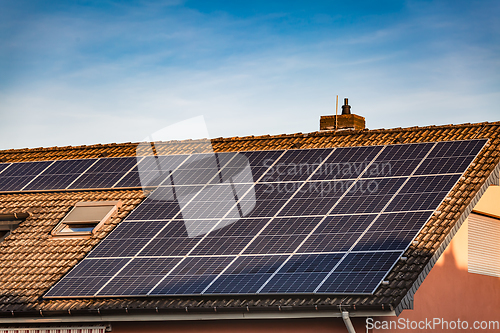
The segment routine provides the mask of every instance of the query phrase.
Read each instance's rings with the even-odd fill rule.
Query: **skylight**
[[[121,201],[97,201],[95,202],[78,202],[73,208],[55,228],[51,233],[53,237],[74,238],[88,237],[98,231],[101,226],[113,216],[117,213],[118,209],[121,205]]]

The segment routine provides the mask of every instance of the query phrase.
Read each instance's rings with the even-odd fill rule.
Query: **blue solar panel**
[[[244,256],[237,258],[235,262],[222,274],[214,282],[205,292],[207,294],[220,294],[241,293],[241,291],[248,294],[257,292],[261,287],[286,260],[289,256],[278,255],[274,256]]]
[[[415,174],[419,175],[448,174],[449,173],[463,173],[475,157],[476,156],[454,156],[456,157],[432,158],[426,159],[418,169]]]
[[[312,150],[295,150],[287,151],[279,160],[276,164],[267,170],[262,181],[269,182],[301,181],[310,177],[315,170],[321,165],[332,152],[332,149],[314,149]],[[296,162],[300,160],[300,164]]]
[[[328,274],[340,261],[343,256],[342,254],[310,254],[306,255],[296,255],[292,257],[264,287],[262,292],[267,293],[274,293],[278,294],[285,293],[312,293]]]
[[[56,295],[63,291],[64,291],[70,296],[91,296],[97,292],[110,280],[113,275],[119,271],[130,259],[123,258],[113,259],[101,259],[85,260],[79,263],[70,273],[65,276],[64,280],[52,289],[51,289],[49,293]]]
[[[75,180],[97,160],[93,159],[89,159],[87,160],[66,160],[56,161],[40,174],[23,189],[26,190],[40,190],[59,189],[63,189],[67,187]]]
[[[338,148],[330,155],[313,175],[311,179],[315,180],[349,179],[355,179],[362,174],[365,169],[381,150],[383,146],[369,146],[367,147],[360,147]]]
[[[114,158],[100,159],[88,170],[83,174],[73,183],[68,187],[71,189],[100,188],[111,188],[135,166],[137,162],[136,158],[130,157],[126,157],[122,158]]]
[[[465,156],[473,156],[477,155],[486,143],[488,139],[481,139],[477,140],[467,140],[459,141],[439,142],[429,155],[428,158],[444,157]]]
[[[320,285],[317,291],[319,293],[354,293],[358,294],[368,293],[372,293],[380,283],[382,279],[393,266],[403,252],[367,252],[365,253],[351,253],[332,271],[330,276]]]
[[[423,143],[421,144],[387,146],[369,167],[367,171],[362,176],[363,178],[376,177],[408,176],[412,174],[416,168],[428,152],[433,148],[434,144],[430,143]]]
[[[24,187],[31,181],[33,180],[35,176],[10,176],[6,177],[0,177],[0,191],[19,191]]]
[[[459,179],[461,175],[442,175],[438,176],[433,176],[411,177],[408,182],[390,203],[386,211],[405,211],[428,210],[435,210],[448,193]]]
[[[166,156],[153,156],[137,157],[137,165],[122,179],[114,187],[138,187],[157,186],[170,177],[171,173],[181,165],[188,157],[188,155],[170,155]]]
[[[28,162],[12,163],[11,166],[2,172],[1,177],[16,176],[36,176],[44,170],[54,162],[52,161],[42,161],[40,162]]]
[[[171,271],[169,276],[160,283],[151,293],[151,295],[175,294],[200,294],[204,289],[208,287],[212,280],[216,278],[235,258],[233,257],[224,257],[189,257],[182,261],[176,268]]]
[[[262,151],[184,156],[170,166],[161,178],[148,176],[154,185],[162,184],[151,194],[103,241],[83,261],[111,258],[124,258],[127,264],[124,269],[104,282],[98,281],[99,289],[92,287],[78,289],[82,295],[107,296],[232,294],[287,294],[291,293],[370,294],[374,291],[453,187],[484,144],[484,140],[473,141],[281,151]],[[46,295],[50,297],[68,297],[77,295],[70,289],[71,283],[65,278]],[[148,164],[142,170],[156,170],[153,162],[160,158],[148,157]],[[140,166],[130,172],[139,173]],[[83,272],[77,274],[79,278],[87,275]],[[164,269],[157,263],[165,261]]]
[[[129,262],[127,266],[114,277],[99,293],[101,295],[107,295],[111,296],[116,295],[142,295],[146,294],[160,282],[165,275],[181,261],[181,258],[135,258]]]
[[[40,162],[29,162],[13,163],[0,174],[0,191],[20,191],[36,177],[40,173],[50,165],[54,161],[44,161]]]
[[[9,163],[0,163],[0,174],[7,168],[12,164]]]

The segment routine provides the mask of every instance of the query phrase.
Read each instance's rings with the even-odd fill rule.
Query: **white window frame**
[[[68,238],[89,238],[93,235],[108,221],[117,214],[118,210],[122,205],[122,201],[94,201],[90,202],[80,202],[76,203],[69,213],[65,216],[51,232],[51,236],[55,239]],[[65,222],[66,218],[76,209],[82,207],[98,207],[101,206],[106,206],[111,207],[109,211],[100,221],[94,220],[83,220],[76,222]],[[91,231],[83,231],[63,232],[61,231],[73,224],[74,226],[75,224],[84,225],[94,226]]]
[[[496,217],[476,212],[469,215],[468,228],[468,272],[477,274],[500,277],[500,220]]]

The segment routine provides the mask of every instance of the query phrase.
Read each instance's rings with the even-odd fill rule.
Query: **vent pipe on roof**
[[[344,98],[344,105],[342,107],[342,115],[350,115],[351,113],[350,111],[351,107],[352,106],[348,105],[348,98]]]

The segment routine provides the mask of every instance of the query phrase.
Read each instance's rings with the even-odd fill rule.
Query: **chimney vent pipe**
[[[344,98],[344,105],[342,107],[342,115],[346,115],[351,114],[350,110],[351,106],[349,105],[348,104],[348,98]]]

